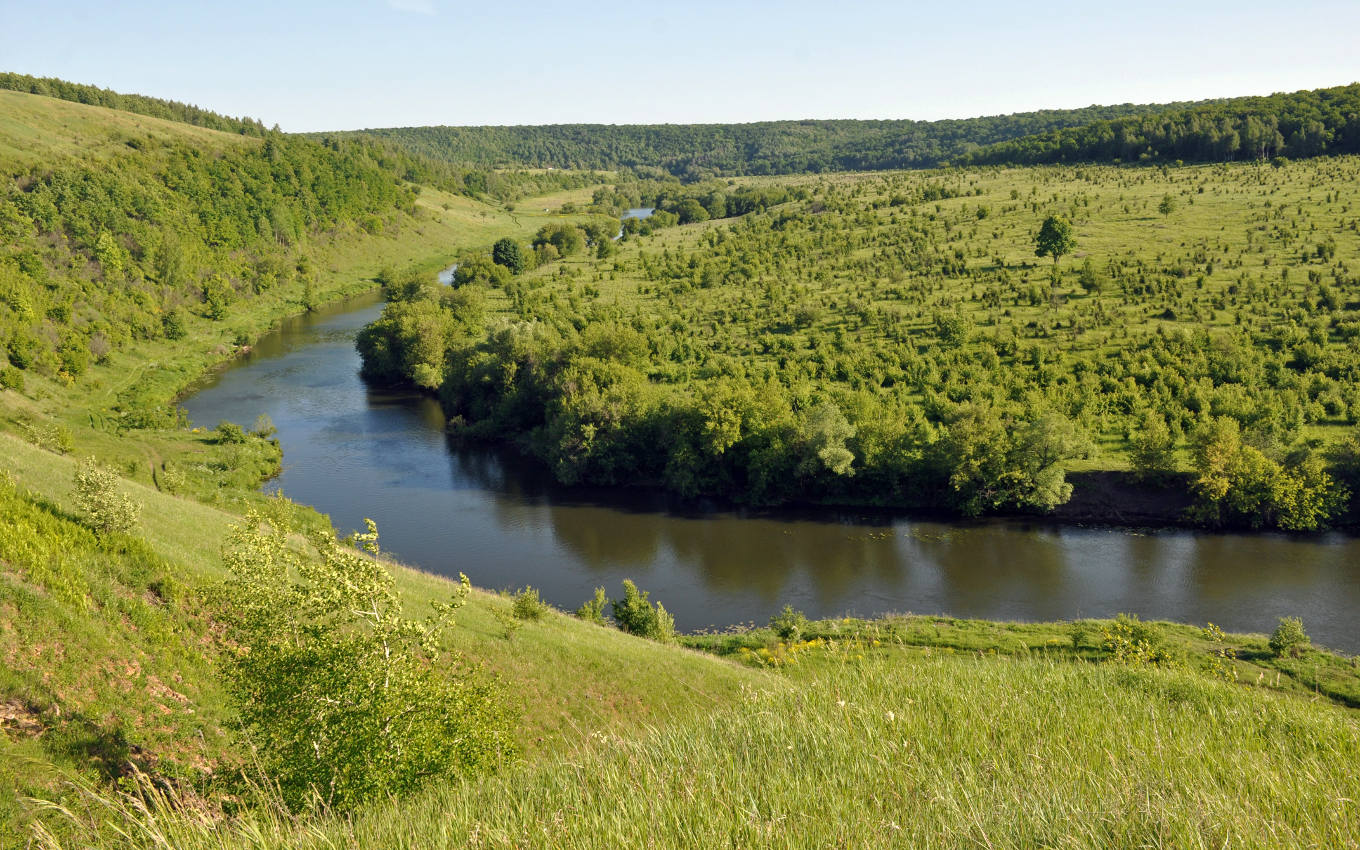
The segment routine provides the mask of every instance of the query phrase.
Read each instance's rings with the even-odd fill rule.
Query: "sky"
[[[593,4],[515,0],[322,0],[131,2],[0,0],[0,70],[47,76],[181,101],[234,116],[246,115],[292,132],[444,124],[653,123],[730,122],[807,118],[952,118],[1100,104],[1181,101],[1326,87],[1360,81],[1360,0],[1067,2],[863,2],[856,0],[769,2],[664,2],[645,0]]]

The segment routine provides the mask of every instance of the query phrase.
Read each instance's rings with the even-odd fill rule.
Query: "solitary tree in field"
[[[1061,256],[1070,253],[1076,246],[1076,241],[1072,231],[1072,224],[1064,218],[1055,215],[1046,218],[1036,239],[1036,257],[1052,256],[1056,266]]]
[[[1169,193],[1164,195],[1158,207],[1158,211],[1165,217],[1169,217],[1170,214],[1175,211],[1176,207],[1175,201]]]
[[[507,236],[497,241],[493,247],[492,256],[493,262],[508,269],[513,274],[520,274],[526,269],[526,262],[523,250],[519,243]]]

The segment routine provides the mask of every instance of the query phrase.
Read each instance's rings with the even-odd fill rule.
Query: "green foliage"
[[[0,75],[0,88],[8,87],[262,136],[256,139],[173,131],[144,120],[109,121],[99,112],[21,103],[19,96],[4,92],[6,101],[22,106],[10,125],[32,146],[36,159],[11,161],[0,184],[0,331],[0,349],[17,369],[68,382],[86,379],[92,367],[134,347],[162,339],[185,340],[201,320],[220,322],[280,284],[294,284],[309,305],[317,300],[313,276],[293,271],[295,246],[306,237],[345,230],[374,218],[389,220],[412,210],[414,195],[376,144],[353,141],[322,143],[275,133],[189,108],[48,80]],[[136,417],[140,410],[117,411]]]
[[[1061,257],[1075,249],[1076,243],[1071,222],[1060,216],[1049,216],[1044,220],[1035,241],[1036,246],[1035,253],[1038,257],[1052,256],[1055,266]]]
[[[1144,418],[1141,428],[1129,438],[1129,453],[1130,463],[1135,473],[1141,480],[1155,482],[1164,480],[1176,470],[1176,439],[1160,415],[1150,414]]]
[[[1167,644],[1162,629],[1155,624],[1143,622],[1135,615],[1120,614],[1102,633],[1104,649],[1114,663],[1134,665],[1169,666],[1181,663],[1176,653]]]
[[[247,440],[247,434],[241,426],[223,419],[214,430],[214,439],[218,444],[227,445],[235,445],[244,444]]]
[[[499,127],[424,127],[369,130],[349,134],[384,140],[399,148],[456,165],[478,165],[477,179],[496,180],[497,174],[483,171],[490,166],[525,166],[535,168],[634,169],[686,177],[743,174],[791,174],[935,167],[976,147],[1124,116],[1154,115],[1187,106],[1183,104],[1095,106],[1074,110],[1047,110],[1003,116],[937,121],[875,120],[783,121],[734,124],[574,125]],[[714,198],[704,205],[717,207]]]
[[[1176,204],[1175,200],[1170,193],[1166,193],[1162,198],[1158,205],[1158,212],[1165,217],[1169,217],[1171,213],[1176,210]]]
[[[1297,657],[1305,649],[1310,645],[1310,640],[1305,631],[1301,619],[1297,617],[1284,617],[1279,619],[1278,627],[1270,635],[1268,644],[1273,654],[1278,657],[1286,654]]]
[[[648,591],[640,591],[632,580],[625,579],[623,583],[624,599],[611,601],[612,616],[620,629],[628,633],[663,642],[672,642],[674,638],[674,620],[660,603],[653,605],[649,600]]]
[[[23,372],[14,366],[10,365],[0,367],[0,388],[13,390],[19,392],[23,392],[25,384],[24,379]]]
[[[294,809],[316,798],[338,810],[350,810],[373,799],[405,794],[432,780],[487,770],[504,763],[513,752],[508,716],[494,684],[444,648],[444,636],[470,589],[465,576],[460,590],[423,622],[406,618],[387,566],[323,534],[311,538],[311,554],[300,548],[287,529],[253,514],[235,529],[225,556],[231,576],[225,586],[227,684],[242,721],[270,779]],[[368,531],[357,539],[376,550],[376,525],[367,520]]]
[[[1360,83],[1345,86],[1258,97],[1245,97],[1194,105],[1174,105],[1156,116],[1132,116],[1100,120],[986,146],[958,157],[957,164],[1030,164],[1060,162],[1103,161],[1109,162],[1269,160],[1278,168],[1285,168],[1290,157],[1301,158],[1330,154],[1360,152],[1360,137],[1354,133],[1355,117],[1360,101]]]
[[[803,612],[793,609],[791,605],[786,604],[780,613],[771,617],[769,625],[781,639],[789,641],[798,641],[808,623],[807,618]]]
[[[261,136],[267,132],[259,120],[244,118],[233,118],[174,101],[138,95],[122,94],[94,86],[74,83],[54,78],[46,78],[14,73],[0,73],[0,89],[30,93],[85,104],[101,106],[243,135]]]
[[[1324,468],[1321,458],[1307,451],[1289,458],[1283,463],[1273,460],[1259,449],[1246,443],[1235,420],[1218,418],[1202,422],[1190,436],[1193,464],[1196,474],[1191,486],[1198,499],[1193,512],[1200,521],[1215,525],[1243,525],[1254,528],[1271,527],[1296,531],[1316,530],[1324,527],[1343,511],[1350,494]]]
[[[577,610],[575,614],[579,619],[599,625],[607,625],[605,609],[609,602],[604,587],[596,587],[592,598],[584,602]]]
[[[539,620],[551,610],[549,605],[541,599],[537,589],[530,587],[525,587],[513,595],[512,610],[514,616],[521,620]]]
[[[961,409],[947,425],[940,439],[931,449],[931,459],[941,474],[947,476],[949,497],[957,509],[965,515],[973,516],[1003,508],[1050,510],[1068,499],[1072,487],[1066,481],[1063,463],[1088,451],[1089,442],[1073,424],[1060,414],[1046,412],[1027,424],[1004,421],[994,409],[973,406]]]
[[[118,476],[113,472],[100,466],[93,457],[83,460],[74,477],[76,503],[86,524],[99,535],[130,533],[136,528],[142,507],[122,491]]]
[[[519,242],[507,237],[499,240],[493,245],[492,254],[493,262],[508,269],[513,274],[520,274],[526,270],[528,263],[523,250]]]
[[[537,232],[532,243],[535,248],[551,245],[559,257],[568,257],[580,251],[586,245],[586,236],[580,228],[572,224],[563,223],[545,225]]]

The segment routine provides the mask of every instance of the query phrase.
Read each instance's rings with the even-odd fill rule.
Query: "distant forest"
[[[678,177],[695,178],[729,175],[763,175],[935,167],[980,147],[1017,138],[1104,121],[1184,109],[1192,104],[1094,106],[1072,110],[1049,110],[1011,115],[935,121],[885,120],[812,120],[727,124],[603,125],[579,124],[532,126],[446,126],[358,130],[427,157],[461,165],[579,169],[660,168]]]
[[[498,127],[427,127],[366,130],[361,132],[427,158],[466,166],[662,170],[689,180],[732,175],[759,175],[929,168],[950,165],[1036,164],[1068,162],[1232,161],[1360,152],[1360,84],[1332,88],[1192,103],[1104,106],[930,122],[897,120],[809,120],[720,125],[561,125]]]
[[[1195,161],[1220,161],[1270,159],[1279,156],[1303,158],[1327,154],[1360,153],[1360,83],[1347,86],[1206,103],[1158,114],[1097,121],[1086,126],[1068,127],[1000,143],[959,156],[956,164],[1039,164],[1068,162]]]

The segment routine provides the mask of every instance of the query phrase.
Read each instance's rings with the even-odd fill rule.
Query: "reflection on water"
[[[376,293],[287,323],[183,402],[194,421],[213,426],[220,418],[248,424],[265,412],[275,421],[285,453],[284,472],[271,486],[329,513],[339,529],[359,528],[366,515],[378,521],[384,548],[411,563],[448,576],[464,571],[480,586],[511,588],[532,584],[559,607],[574,608],[599,585],[616,594],[622,579],[630,576],[673,611],[682,629],[764,620],[787,602],[815,616],[909,612],[1006,619],[1056,619],[1129,613],[1199,623],[1211,620],[1230,630],[1269,631],[1279,616],[1300,614],[1315,641],[1354,652],[1360,649],[1360,541],[1339,536],[1320,538],[1132,532],[1015,522],[945,523],[842,512],[747,513],[679,507],[654,492],[563,490],[523,460],[449,443],[439,405],[423,395],[368,387],[359,378],[353,334],[382,310]]]

